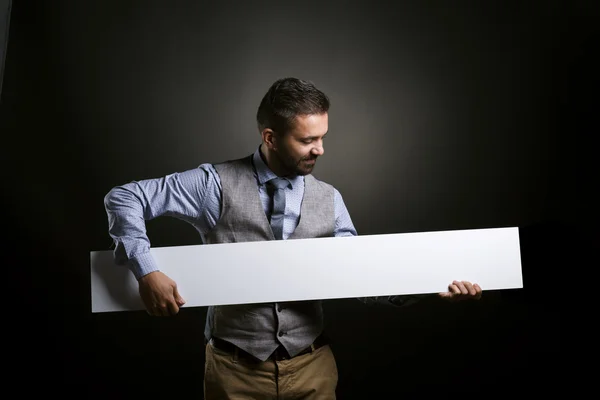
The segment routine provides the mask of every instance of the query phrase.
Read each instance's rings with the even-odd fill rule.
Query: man
[[[139,282],[139,292],[149,314],[157,316],[175,315],[185,302],[178,292],[176,283],[160,271],[150,253],[150,243],[146,234],[144,221],[163,215],[173,216],[189,222],[198,230],[204,243],[227,243],[266,240],[278,240],[358,235],[340,193],[332,186],[316,179],[311,174],[318,158],[324,154],[324,141],[328,131],[329,98],[311,83],[294,78],[276,80],[265,95],[257,111],[257,121],[262,143],[252,156],[217,164],[202,164],[197,168],[156,179],[142,180],[113,188],[104,199],[109,221],[109,232],[115,243],[115,258],[118,264],[127,264]],[[283,397],[293,399],[334,399],[338,376],[335,360],[323,331],[323,315],[320,301],[298,301],[285,303],[219,306],[209,307],[205,330],[207,343],[204,387],[206,399],[266,399]],[[481,297],[481,288],[468,282],[455,281],[441,297],[449,299]],[[383,300],[389,304],[402,305],[403,297],[395,296]]]

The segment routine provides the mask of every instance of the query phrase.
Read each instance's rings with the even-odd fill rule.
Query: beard
[[[286,149],[280,147],[280,150],[275,153],[278,160],[280,164],[285,171],[289,175],[304,176],[310,174],[314,168],[316,162],[317,156],[314,156],[309,153],[308,155],[296,158],[289,154]]]

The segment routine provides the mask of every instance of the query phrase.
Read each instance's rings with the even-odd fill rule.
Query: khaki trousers
[[[309,353],[288,360],[276,361],[270,359],[264,362],[251,362],[220,350],[208,343],[206,347],[206,356],[204,386],[204,392],[205,400],[268,400],[272,399],[283,400],[332,400],[336,398],[335,391],[338,380],[338,372],[335,358],[329,345],[325,345]]]

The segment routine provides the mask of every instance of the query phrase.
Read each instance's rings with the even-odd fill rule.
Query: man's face
[[[282,135],[276,134],[276,146],[274,153],[278,160],[281,168],[285,175],[306,175],[311,173],[318,157],[324,154],[323,142],[324,138],[328,131],[328,114],[324,113],[296,117],[294,127],[287,133]]]

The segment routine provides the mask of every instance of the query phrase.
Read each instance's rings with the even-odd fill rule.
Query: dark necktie
[[[273,202],[273,207],[270,221],[273,233],[277,240],[283,240],[283,228],[285,208],[285,188],[291,184],[287,179],[278,177],[267,182],[274,189]]]

